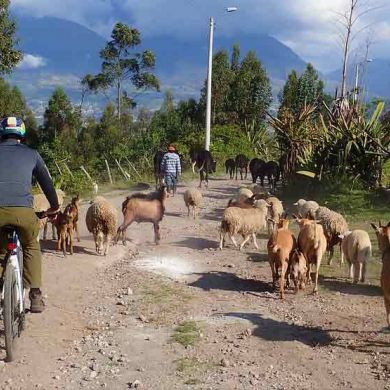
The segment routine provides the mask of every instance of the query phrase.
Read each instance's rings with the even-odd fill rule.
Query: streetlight
[[[214,33],[215,25],[215,21],[213,17],[210,17],[210,23],[209,42],[208,65],[207,89],[206,110],[206,126],[205,149],[209,152],[210,144],[211,117],[211,98],[212,76],[213,54]],[[231,13],[237,11],[239,7],[228,7],[225,12]]]
[[[362,64],[373,62],[373,59],[366,59],[362,61],[357,63],[356,66],[355,80],[354,97],[354,103],[357,103],[358,99],[359,89],[359,71],[360,65],[364,65]]]

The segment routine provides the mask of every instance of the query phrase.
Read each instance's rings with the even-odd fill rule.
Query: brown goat
[[[153,223],[155,236],[155,243],[159,244],[160,239],[159,224],[163,218],[165,210],[165,201],[167,196],[166,187],[162,186],[158,191],[148,194],[137,193],[130,196],[122,203],[122,212],[124,216],[124,220],[121,226],[118,228],[115,240],[116,243],[121,236],[124,246],[125,244],[125,232],[128,226],[129,226],[134,222],[149,222]]]
[[[280,288],[280,298],[284,300],[285,281],[287,277],[287,283],[288,285],[289,277],[288,270],[292,251],[296,248],[296,240],[292,232],[288,228],[289,222],[286,218],[279,221],[278,228],[273,233],[267,244],[269,264],[271,268],[273,283],[273,287],[276,288],[276,283],[279,278],[279,267],[281,267]]]
[[[58,251],[62,251],[65,257],[67,254],[67,247],[68,245],[70,254],[73,254],[73,225],[70,216],[64,212],[59,212],[56,218],[55,222],[56,230],[57,228],[58,242],[57,247]]]
[[[296,220],[300,227],[300,232],[298,236],[298,247],[305,257],[307,262],[307,282],[311,284],[311,277],[310,272],[311,264],[316,264],[315,284],[313,293],[318,293],[318,282],[319,270],[324,253],[326,252],[327,244],[326,238],[324,234],[323,227],[313,220],[296,218]]]
[[[371,225],[374,229],[376,233],[378,241],[378,245],[380,250],[382,254],[382,262],[381,281],[381,285],[384,295],[384,300],[387,318],[388,327],[390,330],[390,221],[386,226],[382,226],[380,222],[378,227],[372,223]]]
[[[307,278],[307,262],[305,257],[302,252],[297,249],[292,253],[290,267],[290,277],[294,282],[295,290],[295,294],[300,290],[304,289],[306,284]]]
[[[75,196],[77,197],[72,198],[71,202],[65,207],[64,211],[59,213],[55,221],[58,237],[58,243],[57,247],[60,252],[61,249],[66,257],[66,250],[68,245],[69,249],[69,253],[73,255],[73,232],[75,231],[77,235],[78,241],[80,242],[79,230],[78,229],[79,205],[79,196]]]

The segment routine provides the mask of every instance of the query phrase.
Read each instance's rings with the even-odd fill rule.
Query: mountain
[[[40,112],[56,86],[62,85],[76,103],[80,98],[80,78],[87,73],[97,73],[100,68],[99,51],[104,47],[106,39],[82,25],[62,19],[50,17],[37,18],[25,16],[17,16],[20,47],[26,55],[22,64],[13,74],[11,80],[20,87],[35,111]],[[173,36],[162,36],[143,39],[142,48],[148,48],[155,52],[157,59],[156,71],[162,83],[163,90],[172,89],[176,99],[182,99],[193,97],[198,97],[205,78],[207,69],[208,42],[207,31],[203,31],[198,37],[188,41]],[[255,50],[266,68],[274,84],[275,94],[292,69],[303,71],[307,64],[289,48],[273,37],[266,35],[253,35],[243,34],[228,38],[218,35],[218,29],[215,36],[215,51],[224,48],[230,50],[235,42],[241,45],[241,55],[243,56],[250,50]],[[151,108],[158,108],[164,95],[150,92],[140,96],[140,105],[146,105]],[[105,102],[102,97],[92,98],[93,106],[100,106]]]
[[[363,66],[360,66],[359,77],[359,86],[364,88],[364,99],[381,98],[390,99],[390,59],[375,58],[373,61],[368,63]],[[326,77],[330,84],[338,85],[340,84],[342,71],[340,69],[327,74]],[[356,64],[354,64],[349,67],[348,72],[349,75],[348,80],[348,85],[350,90],[354,87],[355,83],[356,69]]]

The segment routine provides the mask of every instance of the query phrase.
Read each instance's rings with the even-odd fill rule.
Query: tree
[[[213,62],[212,92],[212,124],[225,124],[228,122],[229,98],[230,89],[233,78],[233,72],[231,69],[231,65],[229,61],[229,56],[227,50],[221,50],[214,55]],[[206,107],[207,83],[207,79],[201,93],[201,106]]]
[[[347,97],[347,87],[349,58],[351,50],[352,43],[357,34],[364,30],[365,28],[361,29],[355,33],[355,28],[362,17],[374,9],[369,7],[369,0],[348,0],[348,9],[343,13],[336,12],[339,18],[337,21],[341,27],[340,36],[343,50],[342,71],[341,98],[343,99]]]
[[[298,108],[299,84],[299,77],[296,71],[294,69],[289,75],[287,80],[282,91],[278,96],[280,104],[279,113],[287,109],[291,110],[294,112],[296,112]]]
[[[117,104],[117,117],[121,118],[121,112],[123,92],[126,82],[130,82],[136,89],[154,89],[159,91],[159,82],[156,76],[152,72],[155,66],[155,55],[150,50],[146,50],[141,53],[132,51],[141,44],[141,36],[138,30],[123,23],[117,23],[114,28],[111,35],[111,41],[109,41],[100,53],[100,56],[103,61],[101,72],[95,76],[87,75],[83,79],[82,83],[88,86],[91,91],[96,92],[106,91],[112,88],[116,88]]]
[[[318,73],[312,65],[308,64],[304,73],[299,77],[296,71],[294,69],[289,75],[285,85],[279,96],[280,105],[278,113],[278,117],[280,118],[283,112],[287,110],[296,116],[301,113],[305,106],[316,106],[316,112],[321,112],[323,109],[323,102],[329,104],[331,97],[324,92],[324,82],[319,77]]]
[[[42,141],[47,142],[52,142],[56,139],[61,136],[62,140],[67,143],[76,137],[81,127],[81,119],[78,110],[75,110],[69,98],[66,94],[63,88],[60,87],[55,90],[48,103],[48,106],[44,114],[44,122],[42,132]]]
[[[239,69],[240,61],[240,47],[237,43],[233,45],[233,49],[231,61],[231,68],[233,71],[237,71]]]
[[[247,131],[253,126],[257,128],[265,119],[266,113],[269,108],[272,101],[272,95],[270,81],[264,68],[254,51],[250,51],[242,61],[233,81],[229,98],[233,114],[236,118],[238,124]]]
[[[22,52],[16,48],[18,41],[15,36],[16,30],[16,25],[15,21],[11,18],[9,12],[10,0],[0,0],[0,69],[0,74],[5,74],[10,73],[13,68],[22,60]]]

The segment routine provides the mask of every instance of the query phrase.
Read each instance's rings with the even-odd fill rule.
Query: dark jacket
[[[35,177],[42,189],[52,208],[59,208],[58,198],[49,172],[44,162],[38,152],[20,143],[14,139],[8,139],[0,143],[0,207],[33,207],[32,182],[33,177]]]

